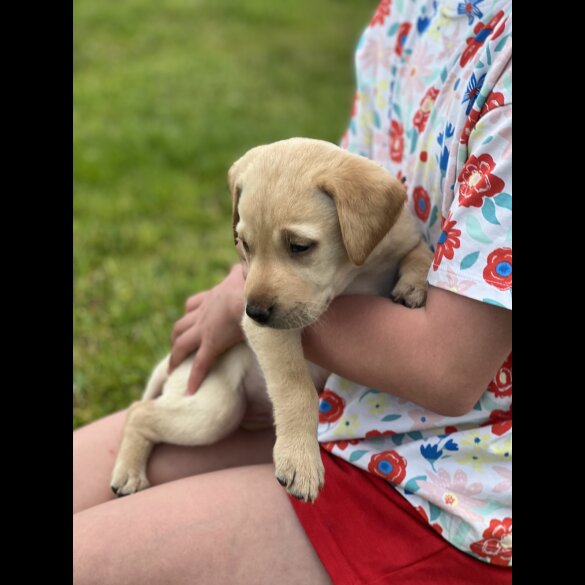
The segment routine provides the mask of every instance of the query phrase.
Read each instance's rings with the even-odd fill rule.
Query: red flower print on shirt
[[[500,92],[491,92],[488,96],[482,108],[481,112],[481,116],[485,115],[490,111],[504,104],[504,95]]]
[[[345,402],[342,397],[327,389],[326,389],[320,394],[319,415],[319,423],[334,422],[340,418],[345,407]]]
[[[507,517],[502,520],[492,519],[489,526],[483,533],[483,539],[470,545],[471,550],[478,556],[488,560],[493,564],[503,566],[509,566],[512,556],[512,518]]]
[[[502,291],[509,290],[512,286],[512,248],[498,248],[489,254],[487,260],[483,273],[483,277],[486,282]]]
[[[467,145],[472,131],[475,127],[480,117],[480,110],[472,109],[466,121],[465,125],[461,134],[460,143],[466,145]]]
[[[378,6],[375,13],[370,22],[370,26],[374,26],[378,24],[382,25],[386,18],[390,14],[391,0],[382,0]]]
[[[487,24],[483,24],[483,22],[478,22],[473,29],[474,36],[467,39],[465,41],[467,45],[464,50],[459,61],[460,67],[465,67],[483,45],[488,37],[490,36],[504,15],[504,11],[500,10]],[[504,29],[502,27],[496,32],[498,37]]]
[[[495,28],[504,15],[504,11],[500,10],[486,25],[479,21],[475,26],[473,30],[474,36],[466,39],[467,46],[462,53],[460,60],[460,66],[463,67],[471,60],[483,45],[487,39],[493,32]],[[496,38],[500,35],[503,29],[498,29]]]
[[[413,120],[413,125],[422,133],[425,127],[434,103],[439,93],[438,89],[432,87],[427,90],[420,103],[419,108],[415,114]]]
[[[460,144],[468,144],[469,138],[479,119],[492,110],[504,104],[504,95],[500,92],[491,92],[488,96],[481,110],[472,109],[468,117],[462,132],[460,140]]]
[[[481,207],[483,204],[483,198],[493,196],[501,192],[505,185],[504,180],[491,172],[495,169],[496,164],[490,154],[485,153],[477,157],[472,154],[465,164],[458,177],[459,187],[459,192],[458,199],[459,205],[466,207]]]
[[[361,441],[358,439],[349,439],[351,440],[346,440],[332,441],[321,443],[321,446],[328,451],[332,452],[334,446],[337,446],[340,450],[344,450],[350,445],[356,445]]]
[[[488,386],[488,391],[492,393],[497,398],[509,396],[512,394],[512,354],[510,354],[493,379]]]
[[[467,46],[464,50],[461,56],[460,63],[461,67],[464,67],[473,57],[478,51],[484,42],[482,40],[475,40],[482,37],[479,34],[473,37],[466,39]],[[482,23],[478,23],[475,28],[481,27],[482,25]],[[484,29],[480,28],[480,33]]]
[[[396,43],[395,48],[395,53],[399,56],[401,56],[409,33],[412,27],[412,24],[408,22],[405,22],[400,24],[398,31]]]
[[[393,162],[400,163],[403,157],[404,143],[404,130],[402,124],[392,119],[390,131],[390,158]]]
[[[383,451],[374,455],[371,459],[368,465],[368,470],[372,473],[381,477],[395,484],[399,484],[405,478],[407,462],[404,458],[395,451]]]
[[[416,509],[417,511],[422,517],[426,523],[430,524],[431,527],[440,534],[442,534],[443,530],[441,526],[437,523],[431,524],[430,520],[422,506],[418,506]]]
[[[497,29],[495,28],[497,25],[497,21],[498,23],[501,19],[501,15],[500,17],[498,12],[492,20],[499,16],[498,21],[497,19],[496,24],[492,25],[495,30],[492,35],[491,37],[491,41],[493,41],[497,39],[503,32],[505,28],[508,18],[504,19],[500,24]],[[488,25],[489,27],[489,22]]]
[[[427,191],[421,186],[415,188],[413,194],[413,198],[416,216],[423,221],[427,220],[429,216],[431,208],[430,198]]]
[[[491,431],[494,435],[501,436],[503,435],[512,428],[512,406],[511,404],[509,410],[495,410],[491,412],[488,421],[480,426],[491,426]]]
[[[366,432],[365,437],[368,438],[376,438],[386,436],[390,436],[395,435],[395,432],[391,430],[386,430],[382,432],[378,430],[369,430],[371,431]]]
[[[449,260],[453,259],[455,249],[460,247],[460,242],[459,237],[461,234],[461,230],[453,228],[457,222],[453,220],[450,212],[448,217],[442,221],[442,231],[437,242],[433,263],[433,270],[436,272],[444,256]]]

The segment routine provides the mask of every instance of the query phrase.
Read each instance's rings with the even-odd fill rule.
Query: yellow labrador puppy
[[[317,440],[318,406],[316,387],[321,389],[328,373],[305,361],[301,343],[301,330],[316,321],[335,297],[343,293],[386,295],[415,308],[424,304],[427,290],[426,277],[432,257],[405,205],[406,195],[402,184],[376,163],[323,141],[295,138],[251,149],[230,168],[228,178],[233,201],[233,230],[245,263],[245,313],[242,324],[249,344],[241,343],[220,356],[195,395],[185,394],[193,357],[186,360],[171,375],[167,375],[168,356],[155,368],[141,401],[131,405],[110,486],[117,495],[126,495],[147,487],[146,462],[154,444],[161,442],[192,446],[215,443],[235,430],[245,419],[271,421],[272,410],[277,436],[273,454],[277,479],[294,497],[313,502],[325,479]]]

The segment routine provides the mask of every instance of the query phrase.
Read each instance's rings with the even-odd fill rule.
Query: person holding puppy
[[[374,160],[404,181],[409,204],[433,253],[426,307],[412,310],[381,297],[349,296],[334,299],[323,318],[303,334],[305,356],[333,373],[321,394],[319,436],[326,473],[325,487],[313,505],[290,499],[274,479],[271,459],[274,433],[238,431],[217,445],[196,448],[160,447],[151,455],[150,474],[155,487],[115,502],[107,487],[115,450],[121,435],[125,413],[118,413],[75,432],[75,582],[230,583],[510,583],[512,558],[511,473],[511,301],[512,279],[511,216],[511,6],[508,0],[418,0],[413,2],[382,0],[360,42],[356,53],[357,89],[351,121],[341,146]],[[188,354],[197,351],[188,390],[194,393],[218,355],[242,340],[243,274],[238,264],[220,284],[187,300],[185,316],[174,325],[171,367],[176,367]]]

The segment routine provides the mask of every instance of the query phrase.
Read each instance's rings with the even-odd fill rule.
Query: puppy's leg
[[[130,494],[150,486],[145,472],[148,458],[154,445],[161,442],[189,446],[213,444],[231,433],[240,425],[245,409],[245,399],[240,385],[244,376],[254,357],[251,351],[243,342],[219,358],[199,389],[193,396],[185,395],[192,360],[185,361],[168,379],[162,396],[155,400],[146,400],[134,403],[129,409],[121,445],[114,468],[111,483],[112,490],[119,496]]]
[[[432,253],[425,243],[422,241],[405,256],[400,263],[398,272],[399,278],[391,294],[393,301],[400,302],[411,308],[420,307],[425,304],[428,289],[427,276],[433,257]]]
[[[306,501],[314,501],[324,483],[324,469],[317,439],[318,409],[318,396],[305,360],[301,343],[301,330],[277,330],[257,325],[245,315],[243,323],[244,330],[252,347],[255,352],[265,378],[269,395],[273,404],[276,435],[276,442],[273,454],[277,479],[293,496]]]

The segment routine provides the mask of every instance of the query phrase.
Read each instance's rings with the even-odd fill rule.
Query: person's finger
[[[216,357],[217,357],[210,347],[209,345],[202,345],[197,352],[192,367],[187,387],[187,395],[191,395],[196,392],[205,378]]]
[[[198,330],[194,328],[190,328],[178,338],[173,345],[169,362],[169,373],[173,371],[187,356],[197,350],[201,342]]]
[[[171,336],[171,344],[175,343],[176,339],[186,332],[190,328],[192,327],[199,317],[199,312],[195,310],[186,314],[176,322],[173,328]]]
[[[185,311],[186,313],[190,312],[199,307],[202,302],[209,291],[204,291],[191,296],[188,298],[185,304]]]

